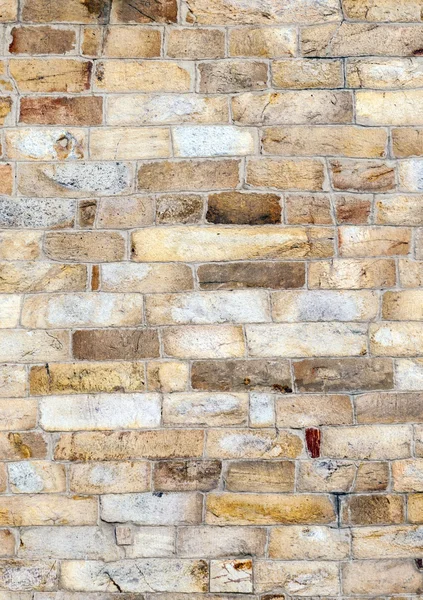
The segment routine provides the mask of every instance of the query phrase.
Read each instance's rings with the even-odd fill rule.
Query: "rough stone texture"
[[[423,588],[423,0],[0,0],[0,525],[0,600],[422,600]]]

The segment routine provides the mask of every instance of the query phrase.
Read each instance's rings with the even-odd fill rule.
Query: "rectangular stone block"
[[[103,118],[103,98],[99,96],[75,96],[71,97],[31,96],[21,97],[20,106],[19,122],[25,124],[78,126],[101,125]]]
[[[57,229],[73,227],[75,215],[75,201],[71,200],[63,199],[14,198],[8,197],[0,198],[0,226],[6,228],[30,228]]]
[[[6,398],[4,399],[0,399],[0,430],[4,431],[13,430],[26,430],[36,428],[37,420],[37,404],[36,400],[23,398],[19,399]],[[7,382],[5,379],[5,383],[7,386]]]
[[[252,91],[265,90],[268,86],[268,66],[266,62],[258,61],[247,61],[239,59],[231,59],[220,62],[213,62],[199,63],[198,67],[199,77],[198,92],[207,94],[236,93],[246,91]]]
[[[223,31],[211,28],[176,28],[169,31],[167,39],[167,56],[171,58],[188,59],[196,60],[201,59],[210,59],[223,58],[225,54],[225,35]]]
[[[334,530],[328,527],[320,526],[305,527],[292,525],[294,526],[277,527],[270,529],[269,556],[274,559],[293,560],[341,560],[349,557],[350,549],[350,535],[348,530]]]
[[[313,359],[294,362],[294,376],[295,384],[300,392],[351,391],[387,389],[394,388],[393,375],[393,364],[391,359],[371,358],[343,358],[341,359]]]
[[[177,5],[177,0],[160,0],[153,5],[145,0],[133,0],[130,4],[125,2],[118,2],[112,4],[111,19],[111,23],[135,23],[146,24],[158,22],[159,23],[173,23],[177,21],[178,10]]]
[[[184,362],[164,360],[165,361],[150,361],[147,365],[147,371],[148,387],[149,391],[170,392],[175,392],[184,391],[188,388],[189,382],[189,365]]]
[[[265,158],[261,159],[253,158],[248,161],[247,170],[247,184],[261,188],[273,188],[283,190],[305,190],[318,191],[324,189],[324,174],[323,163],[318,160],[292,160],[272,158]]]
[[[420,90],[394,90],[392,91],[360,91],[356,92],[356,100],[357,122],[364,125],[395,125],[399,126],[412,125],[423,125],[422,93]]]
[[[204,324],[223,323],[230,322],[234,323],[265,322],[270,321],[270,313],[268,305],[268,296],[264,291],[232,291],[177,294],[157,294],[146,297],[146,318],[149,325]]]
[[[159,426],[161,421],[161,403],[159,394],[115,394],[109,395],[50,396],[40,399],[40,426],[47,431],[102,430],[152,428]]]
[[[34,231],[0,231],[0,260],[13,261],[21,261],[32,260],[40,258],[42,241],[43,236],[42,232]]]
[[[423,491],[423,460],[418,458],[411,458],[409,459],[399,460],[392,462],[392,468],[393,490],[397,492],[419,492]]]
[[[309,264],[309,284],[310,288],[326,289],[344,289],[381,288],[392,287],[395,283],[396,279],[395,264],[393,260],[385,259],[364,259],[334,259],[331,261],[317,261]]]
[[[55,361],[60,360],[66,360],[69,356],[70,349],[68,332],[59,330],[41,331],[34,330],[30,331],[21,329],[10,330],[0,329],[0,362],[22,362],[26,363]]]
[[[23,396],[26,394],[26,368],[22,365],[4,364],[0,366],[0,398],[12,398]]]
[[[2,0],[0,4],[0,22],[14,21],[17,19],[18,9],[18,0]]]
[[[282,391],[291,389],[291,376],[288,362],[281,360],[253,359],[249,360],[234,360],[216,361],[210,360],[193,362],[191,368],[191,384],[194,389],[214,391],[235,391],[239,392],[252,390],[261,391]]]
[[[109,15],[110,4],[108,0],[100,0],[97,2],[85,3],[81,4],[78,0],[71,0],[65,4],[53,4],[47,0],[24,0],[22,10],[22,17],[23,21],[40,22],[38,23],[49,22],[77,22],[84,23],[97,22],[102,24],[106,22]]]
[[[144,28],[129,26],[123,26],[116,25],[107,28],[103,43],[102,56],[114,58],[153,58],[160,57],[161,47],[161,31],[157,29]]]
[[[422,531],[421,527],[415,526],[390,526],[386,527],[367,527],[354,529],[352,533],[352,548],[354,556],[359,559],[390,558],[413,558],[419,552],[417,549],[420,543],[419,539]]]
[[[328,496],[320,494],[312,495],[301,495],[285,494],[281,495],[214,493],[207,495],[206,514],[206,524],[221,524],[248,525],[252,524],[263,525],[302,523],[306,524],[331,523],[334,519],[334,512],[332,504]]]
[[[21,302],[21,297],[17,295],[4,295],[0,297],[0,328],[13,328],[18,326],[20,318]]]
[[[199,281],[200,289],[207,290],[220,289],[263,288],[277,289],[298,288],[303,287],[305,283],[305,263],[299,262],[267,262],[263,260],[259,262],[241,262],[200,265],[197,269],[197,274]]]
[[[30,526],[61,525],[97,525],[98,509],[96,498],[56,495],[36,495],[30,496],[18,495],[16,496],[3,496],[0,500],[0,524],[21,527]]]
[[[94,78],[94,84],[96,91],[113,92],[187,92],[192,91],[193,81],[193,68],[188,64],[169,61],[141,61],[132,60],[124,61],[112,59],[97,62]]]
[[[160,196],[156,202],[156,223],[161,224],[184,224],[197,223],[203,221],[204,201],[200,195],[192,194],[169,194]]]
[[[225,489],[232,492],[275,492],[279,493],[284,492],[293,492],[295,480],[295,463],[288,461],[246,461],[230,462],[224,475]]]
[[[423,197],[420,195],[409,194],[405,195],[379,196],[375,204],[375,220],[378,224],[391,225],[419,226],[423,225]]]
[[[368,194],[359,194],[361,195],[345,193],[346,194],[339,193],[334,196],[334,199],[336,220],[338,224],[368,224],[370,220],[370,216],[373,200],[372,195]]]
[[[211,126],[196,126],[186,125],[182,127],[173,127],[172,134],[174,155],[178,157],[209,157],[245,155],[254,154],[257,145],[255,132],[251,129],[217,125]]]
[[[418,192],[423,191],[422,171],[423,167],[423,161],[420,159],[409,160],[401,161],[398,166],[398,170],[399,188],[408,192]]]
[[[392,292],[385,292],[382,299],[382,315],[385,320],[402,320],[406,321],[411,320],[423,320],[423,307],[422,303],[423,299],[423,292],[420,290],[406,290],[408,291]]]
[[[48,591],[56,588],[58,580],[58,565],[57,561],[42,561],[0,560],[0,589],[18,592],[21,590],[35,590]],[[6,597],[15,599],[11,594],[6,592]]]
[[[12,432],[8,433],[0,433],[0,460],[19,460],[32,458],[37,459],[43,459],[47,458],[47,444],[45,438],[40,433],[34,432],[29,432],[17,433]]]
[[[243,357],[245,354],[245,347],[242,329],[240,326],[225,325],[217,326],[209,325],[211,326],[200,326],[168,327],[162,330],[162,337],[165,356],[180,358],[204,359],[209,358],[226,358]]]
[[[272,65],[272,82],[275,88],[302,89],[327,88],[343,88],[343,68],[340,60],[324,60],[308,59],[306,58],[293,61],[288,59],[274,61]]]
[[[160,492],[165,491],[206,491],[217,488],[220,482],[221,466],[220,461],[194,460],[187,461],[179,460],[162,461],[155,464],[153,478],[153,485],[155,490]]]
[[[279,395],[275,397],[276,421],[276,425],[281,428],[286,427],[300,428],[305,427],[315,427],[323,425],[334,425],[351,424],[353,421],[353,415],[351,402],[348,396],[344,395],[305,395],[301,396],[295,395]],[[295,367],[299,363],[294,363]]]
[[[397,389],[404,390],[415,390],[419,391],[423,389],[423,359],[398,359],[395,361],[396,383]]]
[[[368,58],[356,59],[352,58],[347,61],[346,72],[348,87],[355,88],[374,88],[378,89],[393,88],[403,88],[403,89],[420,87],[423,80],[423,74],[419,58],[410,58],[406,59],[402,58],[393,59],[381,58]]]
[[[421,6],[418,0],[406,0],[400,5],[393,0],[359,0],[358,2],[353,0],[348,0],[343,4],[343,9],[347,18],[351,20],[364,21],[389,21],[418,22],[422,20],[421,10]]]
[[[107,330],[97,329],[75,331],[73,334],[73,354],[76,359],[97,361],[106,360],[137,360],[147,358],[155,358],[160,355],[157,329],[109,329]]]
[[[211,458],[234,459],[252,459],[297,458],[302,454],[303,448],[303,442],[300,436],[296,432],[286,431],[277,431],[274,429],[262,429],[258,430],[244,429],[213,429],[208,432],[206,450],[207,456]]]
[[[194,493],[167,493],[153,494],[149,493],[121,495],[105,495],[100,498],[100,510],[102,520],[112,522],[132,522],[145,525],[168,525],[197,524],[201,522],[202,504],[202,494]]]
[[[84,61],[75,59],[39,58],[26,58],[16,59],[9,59],[10,73],[20,92],[37,92],[52,93],[56,92],[65,93],[78,93],[86,91],[90,89],[91,79],[92,63],[88,61]]]
[[[87,274],[85,265],[77,265],[43,262],[32,262],[24,260],[17,262],[0,262],[0,291],[5,293],[10,292],[22,293],[29,292],[40,292],[45,291],[49,292],[82,291],[86,289]]]
[[[265,544],[265,529],[256,527],[240,527],[234,526],[228,527],[198,526],[196,527],[181,527],[178,529],[177,548],[178,555],[182,557],[205,557],[218,558],[227,556],[244,555],[251,555],[260,556],[264,554]]]
[[[305,323],[288,324],[256,325],[246,325],[245,329],[249,354],[253,357],[297,357],[320,356],[347,356],[362,355],[366,353],[366,337],[367,327],[361,324]]]
[[[233,57],[248,57],[277,58],[286,56],[291,57],[295,56],[297,51],[297,38],[295,28],[293,27],[281,26],[283,27],[242,27],[229,30],[229,54]]]
[[[405,158],[413,156],[419,156],[423,155],[423,145],[422,128],[401,127],[392,129],[392,148],[395,157],[401,158]]]
[[[75,29],[66,29],[48,26],[35,27],[33,26],[19,26],[14,28],[9,32],[12,39],[8,49],[10,53],[15,54],[41,55],[48,54],[74,54],[76,45],[76,33]]]
[[[221,224],[237,224],[260,225],[276,223],[281,223],[281,201],[279,195],[275,194],[260,194],[253,192],[249,193],[233,192],[223,192],[209,195],[208,200],[208,208],[206,216],[206,220],[210,223]]]
[[[347,190],[361,192],[383,192],[395,189],[396,184],[395,179],[395,165],[391,162],[386,162],[370,160],[362,161],[345,160],[330,160],[330,174],[333,186],[337,190]]]
[[[357,560],[352,562],[346,563],[342,566],[342,573],[344,585],[344,593],[351,594],[369,594],[373,595],[386,594],[411,594],[418,593],[421,588],[421,573],[416,569],[414,560],[384,560]]]
[[[165,158],[170,156],[170,133],[168,129],[162,128],[103,128],[99,129],[92,129],[90,133],[90,157],[95,160],[133,160],[153,158]]]
[[[135,462],[93,462],[85,464],[75,464],[70,466],[69,477],[69,485],[72,492],[83,494],[101,494],[143,492],[150,490],[150,484],[151,470],[148,462],[137,461]],[[71,558],[80,558],[72,556]]]
[[[321,455],[325,457],[336,458],[362,459],[369,460],[407,458],[410,454],[410,427],[405,425],[390,426],[376,425],[363,425],[354,427],[348,427],[328,428],[324,430],[322,437]]]
[[[396,524],[404,521],[404,496],[400,495],[355,495],[342,499],[341,504],[341,513],[342,523],[345,525]]]
[[[102,432],[79,432],[61,435],[55,449],[55,460],[87,461],[128,460],[143,458],[159,459],[174,458],[190,458],[201,457],[203,453],[204,432],[200,430],[172,430],[168,429],[153,431]]]
[[[47,461],[20,461],[22,462],[8,463],[8,472],[10,491],[14,494],[60,493],[66,491],[66,474],[64,465],[55,464]]]
[[[127,125],[137,126],[147,124],[216,123],[229,123],[228,99],[221,96],[203,96],[191,94],[176,95],[176,94],[157,95],[151,94],[135,95],[127,94],[125,95],[112,95],[108,97],[106,113],[106,120],[108,125]]]
[[[370,336],[370,349],[373,354],[381,356],[417,356],[422,353],[423,341],[422,335],[423,333],[423,323],[413,322],[387,322],[378,324],[371,324],[369,332]]]
[[[175,557],[175,544],[176,530],[174,527],[144,526],[131,526],[130,529],[132,536],[132,544],[125,548],[127,558]],[[129,600],[133,600],[133,595],[130,595]]]
[[[163,398],[163,421],[165,425],[187,425],[210,426],[218,426],[245,425],[247,421],[248,411],[248,394],[238,394],[197,392],[195,393],[180,393],[166,394]]]
[[[411,238],[411,230],[397,227],[370,227],[346,226],[339,229],[339,248],[341,256],[350,257],[360,256],[364,257],[373,256],[401,255],[409,253],[409,249]]]
[[[256,589],[260,592],[269,592],[281,586],[289,592],[301,596],[309,597],[314,595],[323,596],[329,596],[336,595],[339,591],[339,570],[337,564],[329,561],[314,561],[310,562],[302,561],[296,561],[282,562],[265,560],[257,562],[256,579]]]

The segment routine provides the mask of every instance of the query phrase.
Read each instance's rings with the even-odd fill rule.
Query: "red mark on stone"
[[[318,458],[320,455],[320,450],[321,434],[319,429],[313,428],[308,428],[305,432],[306,442],[308,451],[312,458]]]

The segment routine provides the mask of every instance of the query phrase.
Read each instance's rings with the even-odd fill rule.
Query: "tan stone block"
[[[423,191],[423,183],[422,179],[423,167],[423,160],[419,159],[411,159],[399,162],[398,167],[399,188],[406,191],[416,192]]]
[[[111,262],[123,259],[125,250],[125,239],[123,235],[117,232],[85,232],[47,233],[44,242],[44,250],[47,256],[54,260],[66,260],[94,262]]]
[[[6,125],[12,122],[12,107],[13,105],[11,97],[0,97],[0,125]],[[0,82],[1,84],[1,79]]]
[[[423,523],[423,494],[410,494],[408,497],[408,521],[411,523]]]
[[[298,357],[321,356],[359,356],[367,353],[366,346],[366,338],[367,328],[364,324],[338,323],[286,323],[282,324],[250,325],[245,326],[249,355],[253,357]]]
[[[0,532],[0,542],[1,546],[0,555],[2,557],[11,556],[15,554],[16,539],[14,535],[13,530],[6,529],[2,529]],[[0,594],[1,600],[5,600],[2,599]]]
[[[364,125],[395,125],[399,126],[410,125],[423,125],[422,90],[403,90],[395,91],[360,91],[356,92],[356,100],[357,122]]]
[[[299,596],[310,597],[314,595],[321,596],[332,596],[339,593],[339,577],[338,566],[336,563],[327,561],[310,561],[312,562],[300,561],[279,562],[275,561],[257,561],[255,572],[256,590],[259,592],[270,592],[281,588],[287,591],[287,593]],[[273,599],[277,600],[284,597],[282,596],[270,594],[262,597],[268,599]]]
[[[5,136],[5,144],[7,155],[9,159],[32,160],[71,160],[83,158],[87,153],[86,149],[85,134],[84,130],[66,129],[20,128],[7,130]]]
[[[299,468],[297,484],[297,490],[301,492],[351,492],[357,473],[357,468],[355,464],[350,461],[341,461],[325,459],[313,459],[315,460],[301,461],[299,464]]]
[[[138,524],[155,525],[167,525],[198,524],[201,520],[203,499],[202,494],[194,492],[190,493],[178,493],[150,493],[121,495],[115,494],[102,496],[100,501],[101,509],[101,519],[107,522],[126,522],[131,521]]]
[[[407,290],[409,291],[391,292],[385,292],[382,299],[382,313],[383,319],[390,320],[423,320],[423,290]]]
[[[344,588],[344,593],[349,594],[381,595],[382,594],[408,594],[420,593],[422,583],[421,574],[415,567],[415,560],[356,560],[342,565],[342,572]]]
[[[183,362],[169,361],[149,361],[147,365],[147,373],[148,387],[149,391],[168,392],[179,392],[184,391],[187,389],[189,381],[189,369],[187,364]]]
[[[218,125],[210,126],[185,125],[180,127],[174,127],[172,131],[172,139],[174,151],[174,155],[178,157],[217,157],[243,155],[249,155],[254,153],[256,148],[256,132],[252,129]]]
[[[373,527],[357,528],[352,531],[352,548],[354,557],[361,559],[384,558],[414,558],[422,544],[420,539],[422,528],[414,526],[393,526],[391,527]]]
[[[379,305],[379,297],[375,292],[369,291],[279,291],[271,293],[272,315],[273,320],[279,322],[329,321],[367,321],[375,319],[378,313]]]
[[[217,426],[246,425],[248,412],[248,394],[237,394],[197,392],[193,393],[180,393],[166,394],[163,398],[163,421],[165,425],[184,425]]]
[[[360,425],[362,426],[348,427],[325,428],[322,435],[321,457],[373,460],[407,458],[410,454],[411,434],[410,427],[405,425],[390,426],[378,425]]]
[[[41,253],[42,232],[34,231],[0,231],[0,259],[8,261],[18,261],[33,260],[39,258]]]
[[[405,158],[415,156],[423,156],[423,130],[420,128],[413,128],[401,127],[401,128],[392,128],[392,145],[394,156],[398,158]]]
[[[224,192],[209,195],[208,200],[208,208],[206,216],[206,221],[211,223],[220,224],[238,224],[259,225],[277,223],[281,223],[281,210],[280,197],[276,194],[260,194],[253,192],[249,193],[233,192]]]
[[[152,431],[102,432],[83,432],[61,435],[55,450],[55,460],[93,461],[98,460],[127,460],[143,458],[159,459],[180,457],[185,458],[201,457],[203,453],[204,432],[200,430],[166,430]]]
[[[200,63],[198,66],[199,78],[199,92],[208,94],[235,93],[244,91],[265,90],[268,86],[268,66],[266,62],[256,61],[248,61],[240,59],[230,59],[230,60]]]
[[[294,60],[275,60],[272,65],[272,81],[275,88],[302,89],[325,88],[343,88],[343,68],[340,60],[324,60],[320,61],[315,59],[298,59]]]
[[[84,327],[134,326],[142,324],[143,298],[138,294],[104,294],[86,293],[84,294],[41,294],[28,297],[24,299],[21,319],[22,325],[29,328]]]
[[[193,23],[220,25],[247,24],[264,25],[290,22],[295,23],[309,23],[325,21],[337,21],[340,17],[339,5],[333,0],[324,0],[320,5],[311,5],[305,0],[296,0],[289,6],[282,0],[276,0],[267,6],[264,13],[262,0],[252,0],[247,4],[236,7],[224,0],[214,0],[210,3],[206,0],[187,0],[187,6],[188,10],[187,21]]]
[[[423,343],[423,323],[411,322],[388,322],[379,324],[371,324],[369,333],[370,335],[370,349],[373,354],[381,356],[415,356],[422,353]]]
[[[73,363],[67,364],[53,363],[47,366],[35,366],[31,368],[29,379],[31,395],[37,395],[110,392],[130,392],[143,391],[145,383],[144,368],[144,363],[109,362],[101,363],[86,363]]]
[[[359,463],[353,489],[354,492],[387,491],[390,484],[390,466],[388,462],[365,462]]]
[[[309,156],[318,155],[355,157],[359,158],[384,157],[386,153],[387,134],[385,130],[373,128],[362,128],[350,126],[324,127],[326,126],[304,127],[271,127],[264,129],[262,140],[264,150],[268,153],[289,156]]]
[[[242,357],[245,353],[245,348],[242,328],[238,326],[225,325],[219,326],[199,326],[169,327],[162,330],[162,337],[165,355],[170,357],[199,359],[204,358],[225,358]]]
[[[2,463],[0,463],[0,490],[2,493],[6,493],[7,491],[8,484],[7,483],[8,481],[7,468],[6,464]]]
[[[66,474],[64,465],[54,464],[47,461],[21,461],[23,462],[8,463],[8,471],[10,490],[13,494],[26,493],[32,494],[43,493],[58,493],[66,491]]]
[[[0,398],[14,398],[26,395],[26,368],[21,365],[4,364],[6,365],[0,365]]]
[[[421,391],[423,388],[423,359],[398,359],[395,361],[396,381],[396,389],[413,390]]]
[[[195,191],[204,191],[218,189],[223,186],[227,188],[235,188],[239,183],[239,160],[211,160],[203,161],[195,160],[183,161],[165,161],[146,163],[141,165],[138,171],[138,190],[143,191],[179,191],[195,189]]]
[[[303,224],[318,225],[333,224],[333,219],[331,209],[331,202],[328,194],[317,194],[300,193],[296,194],[285,194],[285,214],[286,222],[290,224]],[[307,130],[308,135],[310,130]]]
[[[344,226],[339,229],[339,247],[340,255],[346,257],[358,257],[399,255],[408,254],[411,240],[411,233],[409,229],[394,227],[372,227]]]
[[[170,156],[170,133],[168,129],[162,128],[103,128],[99,129],[92,129],[90,133],[90,157],[95,160],[133,160],[153,158],[165,158]]]
[[[202,196],[194,194],[168,194],[157,197],[156,201],[156,224],[188,224],[201,222],[203,217],[204,202]]]
[[[18,9],[18,0],[0,0],[0,22],[5,22],[14,21],[17,19]]]
[[[421,38],[423,27],[416,25],[412,27],[386,24],[364,23],[353,23],[345,21],[340,25],[333,23],[316,25],[303,28],[301,34],[301,44],[303,56],[318,57],[332,56],[336,57],[381,56],[409,56],[418,55],[421,47]]]
[[[157,330],[149,329],[101,329],[81,330],[73,333],[73,353],[75,357],[80,360],[137,360],[145,358],[156,358],[160,355]]]
[[[409,259],[405,258],[403,259],[399,259],[399,273],[401,286],[406,288],[411,287],[411,288],[423,286],[423,261],[416,261]]]
[[[265,228],[258,226],[231,227],[217,226],[207,228],[192,226],[176,227],[143,229],[132,233],[133,260],[140,262],[156,261],[201,262],[214,262],[231,260],[300,258],[309,257],[315,258],[333,256],[333,233],[331,229],[315,228],[311,229],[301,228],[270,226]]]
[[[421,7],[419,0],[403,0],[400,5],[394,0],[346,0],[343,5],[343,9],[346,17],[351,20],[366,21],[394,21],[392,22],[403,21],[418,22],[422,20]]]
[[[323,163],[318,160],[293,160],[273,158],[263,158],[261,159],[253,158],[248,161],[247,170],[247,184],[257,187],[267,187],[284,190],[305,190],[318,191],[324,189],[324,172]]]
[[[89,198],[101,195],[107,196],[120,195],[130,192],[132,185],[132,168],[128,163],[116,162],[74,162],[48,163],[20,163],[18,170],[18,190],[20,194],[28,196],[47,197]]]
[[[232,492],[293,492],[295,480],[295,463],[288,461],[246,461],[230,462],[224,475],[225,489]]]
[[[111,19],[111,23],[140,23],[140,24],[157,22],[172,23],[177,21],[178,10],[177,5],[177,0],[160,0],[152,4],[143,0],[134,0],[130,3],[126,2],[114,2],[112,6]]]
[[[163,527],[153,526],[133,526],[127,527],[121,526],[116,528],[116,535],[123,529],[130,530],[132,538],[132,544],[126,547],[125,552],[127,558],[175,557],[175,548],[176,528],[164,526]],[[131,600],[131,596],[127,599]]]
[[[46,431],[112,430],[154,428],[159,426],[161,422],[161,400],[159,394],[113,394],[54,396],[47,396],[40,399],[40,426]]]
[[[119,291],[152,293],[169,292],[174,292],[193,289],[193,277],[191,269],[187,265],[179,264],[166,264],[144,263],[140,264],[130,263],[112,263],[114,264],[102,265],[101,271],[102,290],[112,292]]]
[[[0,500],[0,524],[17,526],[68,525],[97,525],[98,512],[97,499],[77,496],[48,495],[21,496],[3,496]]]
[[[35,428],[37,423],[37,404],[36,400],[30,399],[0,399],[0,430],[25,430]]]
[[[86,26],[81,28],[81,43],[80,41],[81,49],[81,54],[84,56],[91,56],[96,57],[101,55],[103,43],[103,28],[100,26]]]
[[[3,460],[19,460],[32,458],[37,459],[43,459],[47,458],[47,444],[45,439],[40,433],[30,432],[25,432],[23,433],[0,433],[0,458]]]
[[[415,239],[415,255],[417,259],[423,259],[423,228],[420,228],[416,230]]]
[[[382,59],[365,58],[361,59],[349,59],[347,63],[347,79],[348,87],[355,88],[374,88],[378,89],[391,88],[412,88],[421,87],[423,80],[423,72],[422,65],[418,58],[394,59],[380,58]]]
[[[35,292],[44,291],[48,292],[65,291],[82,291],[86,289],[86,269],[85,265],[58,264],[45,262],[41,262],[20,261],[18,262],[0,262],[0,292]]]
[[[260,556],[264,554],[266,538],[264,528],[252,527],[239,527],[235,526],[227,527],[200,526],[198,527],[181,527],[178,529],[177,548],[177,555],[183,557],[202,557],[209,556],[213,558],[228,556],[245,555],[243,554]]]
[[[167,49],[166,53],[168,57],[180,59],[191,59],[195,60],[202,59],[210,59],[223,58],[225,54],[225,35],[223,31],[215,29],[199,28],[184,28],[176,29],[169,29],[167,40]]]
[[[102,198],[97,208],[97,223],[98,227],[106,229],[124,229],[132,227],[150,225],[154,223],[154,201],[152,197],[148,196],[129,196],[125,197]],[[130,265],[120,265],[126,269],[130,269]]]
[[[117,58],[151,58],[160,57],[161,47],[161,31],[156,29],[128,26],[120,26],[116,25],[107,28],[104,39],[102,55],[106,57]]]
[[[9,32],[12,39],[9,45],[9,52],[13,54],[27,54],[32,55],[43,54],[71,54],[75,53],[76,41],[76,31],[73,29],[66,29],[48,26],[35,27],[33,26],[19,26],[14,28]]]
[[[209,458],[236,459],[265,459],[296,458],[302,454],[303,448],[303,442],[301,438],[297,433],[288,431],[278,431],[271,429],[252,430],[248,429],[213,429],[208,432],[206,451]]]
[[[250,57],[277,58],[285,56],[294,57],[297,51],[297,37],[295,27],[263,27],[235,28],[229,30],[229,54],[233,57]]]
[[[0,298],[0,328],[13,328],[18,326],[20,319],[21,301],[21,297],[17,295],[2,295]]]
[[[375,222],[384,225],[404,225],[419,226],[423,225],[423,195],[394,195],[392,196],[380,196],[376,199],[375,206]]]
[[[23,561],[22,560],[1,560],[0,565],[0,585],[3,590],[11,590],[16,591],[29,589],[34,590],[48,591],[57,588],[58,572],[58,565],[57,561]],[[15,599],[15,594],[6,592],[6,597]]]
[[[388,495],[376,494],[374,495],[353,495],[341,500],[341,516],[343,525],[364,525],[391,524],[402,523],[404,520],[404,511],[405,507],[403,495]]]
[[[22,17],[23,21],[45,22],[72,22],[89,23],[91,22],[106,23],[109,13],[109,4],[108,0],[100,0],[92,2],[86,2],[82,3],[78,0],[70,0],[65,3],[57,3],[52,4],[49,0],[24,0],[22,10]]]
[[[135,462],[94,462],[83,464],[70,465],[69,480],[70,490],[75,493],[88,494],[128,493],[133,492],[142,492],[150,490],[150,463],[137,461]]]
[[[418,458],[413,458],[409,459],[393,461],[392,466],[392,470],[393,490],[399,492],[419,492],[423,491],[423,460]]]
[[[219,484],[221,471],[221,465],[220,461],[206,460],[189,461],[177,460],[171,461],[162,461],[155,464],[153,478],[153,486],[156,491],[208,491],[217,488]]]
[[[20,92],[56,92],[77,93],[89,90],[91,77],[92,63],[88,61],[84,61],[73,59],[39,58],[23,59],[10,59],[9,63],[10,67],[10,72]]]
[[[345,193],[347,194],[335,194],[334,199],[336,220],[338,224],[369,224],[373,200],[372,195],[368,194],[357,195]]]
[[[285,494],[281,495],[217,493],[212,493],[207,496],[206,513],[206,524],[222,524],[229,523],[241,525],[258,524],[264,525],[302,523],[306,524],[331,523],[334,519],[334,510],[329,497],[321,494],[317,495],[301,495]]]
[[[60,330],[40,331],[35,330],[31,331],[20,329],[10,330],[0,329],[0,362],[23,362],[27,363],[55,361],[60,360],[66,360],[69,356],[69,337],[68,332]]]
[[[393,163],[389,162],[376,161],[370,160],[356,161],[346,159],[342,160],[330,160],[330,171],[333,187],[337,190],[342,190],[379,192],[388,191],[395,189],[395,167]]]
[[[21,97],[20,106],[19,122],[27,124],[54,125],[78,126],[95,125],[101,125],[103,118],[103,98],[98,96],[75,96],[71,97],[31,96]]]
[[[62,563],[60,580],[62,588],[74,590],[99,591],[114,591],[118,589],[122,591],[137,592],[163,591],[172,592],[205,592],[208,587],[208,565],[205,561],[184,560],[157,558],[155,559],[141,559],[130,561],[121,561],[109,563],[90,561],[67,561]]]
[[[193,74],[191,66],[185,64],[168,61],[124,61],[111,59],[97,63],[94,82],[97,90],[108,92],[187,92],[192,91],[193,79]]]
[[[229,123],[228,99],[223,96],[200,96],[196,94],[183,94],[179,95],[171,94],[155,94],[127,95],[113,95],[108,97],[106,119],[108,125],[121,125],[168,124],[173,123],[177,124],[188,123]]]
[[[253,591],[253,564],[251,559],[237,559],[233,560],[226,560],[222,561],[212,560],[210,563],[210,591],[215,592],[226,592],[247,593]]]
[[[276,421],[277,427],[291,427],[295,428],[310,427],[314,427],[322,425],[340,425],[352,423],[353,417],[351,402],[348,396],[344,395],[291,395],[287,396],[284,395],[275,397]]]
[[[11,195],[13,191],[14,175],[14,169],[12,165],[7,163],[0,163],[0,194],[7,195]]]
[[[328,527],[316,526],[305,527],[303,526],[286,526],[281,528],[275,527],[270,530],[269,553],[269,557],[274,559],[293,560],[341,560],[349,557],[350,547],[350,536],[348,530],[334,530]]]
[[[396,282],[395,264],[393,260],[385,259],[364,259],[335,259],[331,261],[317,261],[309,264],[309,284],[310,288],[330,289],[350,289],[373,288],[381,288],[392,287]]]
[[[275,124],[286,125],[301,125],[336,124],[351,123],[353,118],[352,111],[352,97],[349,91],[305,90],[297,90],[277,93],[254,94],[248,93],[236,95],[231,101],[234,121],[241,124],[258,125],[271,125]]]

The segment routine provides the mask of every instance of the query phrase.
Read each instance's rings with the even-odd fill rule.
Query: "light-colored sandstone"
[[[90,133],[90,157],[95,160],[133,160],[153,158],[165,158],[170,156],[170,133],[168,129],[164,128],[110,128],[92,129]]]
[[[10,488],[13,493],[27,493],[31,494],[44,493],[58,493],[66,491],[66,479],[65,468],[63,465],[53,464],[46,461],[21,461],[23,462],[8,463],[8,471]]]
[[[214,394],[203,392],[197,392],[195,393],[180,393],[166,394],[163,399],[163,421],[165,425],[231,426],[232,425],[245,425],[247,420],[248,408],[248,398],[247,394]]]
[[[303,444],[301,437],[297,433],[283,430],[278,432],[273,429],[262,429],[258,431],[251,431],[247,429],[214,429],[208,432],[206,451],[208,457],[232,459],[245,458],[256,459],[261,458],[265,459],[280,458],[296,458],[302,454]]]
[[[99,91],[114,92],[192,92],[193,68],[182,63],[177,63],[169,61],[133,61],[107,60],[96,63],[95,86]]]

